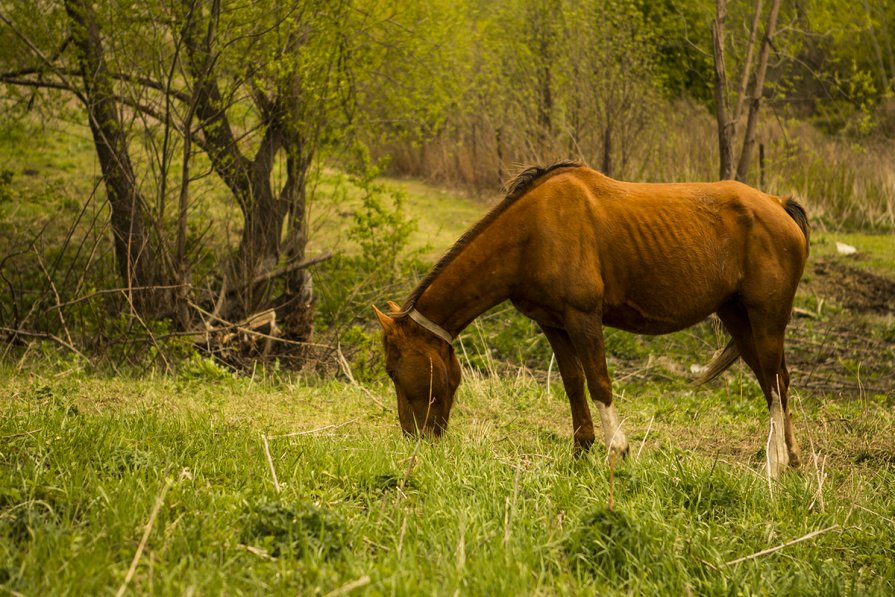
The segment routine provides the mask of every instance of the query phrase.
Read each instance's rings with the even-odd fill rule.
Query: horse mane
[[[460,237],[423,279],[407,299],[400,313],[392,316],[400,316],[406,314],[413,308],[420,297],[447,265],[451,263],[463,249],[498,217],[520,198],[524,195],[541,179],[559,169],[565,168],[584,167],[584,163],[574,160],[562,160],[547,166],[532,166],[524,168],[505,183],[503,187],[505,194],[504,199],[487,213],[482,219]]]

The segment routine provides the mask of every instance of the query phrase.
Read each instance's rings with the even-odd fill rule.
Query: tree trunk
[[[144,289],[132,291],[130,297],[135,307],[143,314],[158,314],[169,309],[167,293],[153,292],[145,288],[163,284],[162,266],[160,252],[151,245],[143,220],[144,201],[138,188],[129,154],[126,134],[119,114],[112,81],[105,61],[99,27],[92,6],[88,0],[66,0],[65,5],[69,20],[85,89],[90,128],[103,174],[108,199],[111,209],[111,220],[118,271],[125,285],[130,289]]]
[[[745,181],[755,144],[755,132],[768,62],[771,42],[774,35],[781,2],[781,0],[774,0],[770,9],[761,48],[750,100],[748,118],[739,163],[736,172],[736,180]]]
[[[287,263],[299,263],[305,260],[305,251],[308,238],[306,215],[306,182],[311,156],[302,154],[302,149],[293,149],[286,162],[287,180],[281,192],[281,202],[289,207],[286,236],[283,248]],[[284,334],[293,340],[308,341],[313,331],[314,294],[312,277],[306,268],[290,272],[286,277],[284,292],[277,301],[278,318],[282,323]],[[292,145],[302,145],[293,140]]]
[[[303,269],[294,269],[284,276],[284,292],[273,298],[273,281],[261,274],[276,267],[282,256],[289,263],[297,263],[304,259],[307,237],[305,219],[305,182],[312,155],[297,124],[300,120],[297,109],[305,99],[297,95],[296,87],[286,78],[281,82],[275,98],[267,98],[258,92],[255,99],[262,117],[259,128],[264,134],[254,159],[247,158],[240,149],[227,115],[227,107],[215,76],[212,48],[220,2],[214,1],[207,29],[203,37],[196,26],[186,27],[185,34],[189,73],[195,87],[196,113],[213,169],[228,187],[240,206],[245,221],[239,247],[227,273],[228,303],[221,310],[231,320],[245,319],[265,309],[275,308],[277,328],[283,337],[298,341],[308,340],[312,331],[313,297],[310,274]],[[280,192],[275,192],[271,180],[277,154],[282,150],[286,153],[287,180]]]
[[[733,177],[732,139],[734,131],[734,124],[730,116],[728,105],[727,79],[724,55],[724,24],[726,17],[726,0],[716,0],[716,16],[712,24],[714,68],[714,93],[719,145],[719,156],[720,160],[719,176],[722,181]]]

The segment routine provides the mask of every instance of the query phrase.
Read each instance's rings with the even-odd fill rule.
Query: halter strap
[[[446,330],[423,315],[413,307],[408,313],[409,317],[422,327],[445,341],[451,345],[453,338]]]

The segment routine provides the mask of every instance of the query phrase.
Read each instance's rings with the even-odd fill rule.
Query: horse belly
[[[675,313],[673,317],[659,315],[657,316],[646,312],[634,302],[610,308],[605,311],[603,317],[603,323],[608,326],[630,332],[639,334],[658,335],[672,333],[692,326],[703,320],[716,309],[696,309],[683,313]]]
[[[604,324],[631,332],[645,334],[665,334],[685,329],[702,321],[736,295],[736,283],[732,280],[726,280],[719,276],[713,276],[704,271],[701,276],[685,276],[683,272],[675,272],[673,267],[665,271],[663,275],[658,274],[643,282],[627,285],[623,288],[613,288],[611,283],[606,285],[603,308],[603,320]]]

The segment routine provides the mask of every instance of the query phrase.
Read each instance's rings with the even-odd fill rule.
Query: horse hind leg
[[[783,353],[783,333],[786,324],[767,325],[764,318],[749,313],[741,303],[736,303],[719,310],[718,315],[731,335],[742,358],[754,373],[766,398],[772,426],[768,447],[768,461],[771,475],[777,477],[787,466],[796,467],[800,465],[800,452],[793,433],[788,405],[789,377]]]

